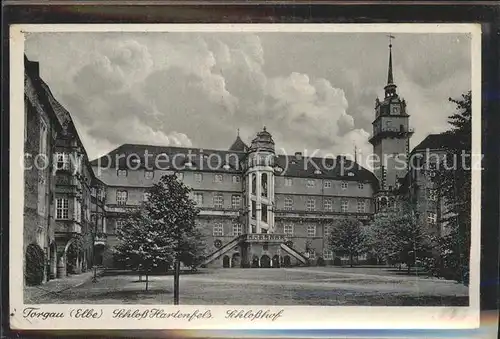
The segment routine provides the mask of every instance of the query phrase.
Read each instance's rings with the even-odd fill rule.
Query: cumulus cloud
[[[375,48],[373,53],[346,47],[370,43],[372,39],[359,36],[355,39],[339,37],[339,44],[325,44],[324,35],[313,37],[269,34],[133,33],[84,33],[48,34],[29,35],[26,44],[27,57],[41,62],[42,75],[58,98],[78,122],[79,130],[90,156],[95,157],[123,143],[137,143],[161,145],[175,145],[227,149],[234,140],[237,128],[248,143],[264,125],[273,135],[278,147],[287,153],[319,149],[322,154],[352,153],[355,146],[366,155],[372,151],[368,142],[375,98],[381,93],[386,75],[386,48]],[[462,65],[468,60],[461,44],[451,41],[445,45],[447,58],[457,50],[461,53],[453,65],[454,72],[434,66],[430,75],[435,81],[424,82],[419,65],[429,64],[429,60],[442,60],[438,56],[419,61],[415,53],[411,56],[399,55],[401,61],[397,69],[396,80],[413,116],[411,122],[422,135],[436,129],[446,129],[446,117],[450,111],[444,102],[457,91],[456,83],[465,84],[471,71]],[[372,67],[374,58],[382,60],[376,69]],[[435,117],[435,124],[426,123],[430,117]],[[429,43],[431,50],[439,46]]]

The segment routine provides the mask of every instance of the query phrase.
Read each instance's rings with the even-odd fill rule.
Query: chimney
[[[295,152],[295,159],[297,160],[301,160],[302,158],[302,153],[300,152]]]

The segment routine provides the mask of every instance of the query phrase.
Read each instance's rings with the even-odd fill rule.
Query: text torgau
[[[40,308],[34,307],[28,307],[23,309],[23,317],[26,318],[40,318],[44,320],[48,319],[49,318],[64,318],[64,313],[60,312],[50,312],[40,311]]]
[[[213,317],[209,309],[203,312],[196,310],[193,312],[182,312],[178,310],[175,312],[167,312],[162,309],[154,308],[152,309],[141,310],[137,309],[134,310],[130,309],[115,309],[113,312],[113,318],[127,318],[140,319],[151,318],[166,319],[170,318],[179,319],[186,319],[189,321],[196,319],[208,319]]]
[[[226,319],[247,319],[253,321],[259,319],[269,319],[273,321],[277,319],[282,316],[284,310],[282,309],[276,312],[272,312],[269,310],[261,310],[255,311],[251,310],[247,311],[243,310],[228,310],[226,313]]]

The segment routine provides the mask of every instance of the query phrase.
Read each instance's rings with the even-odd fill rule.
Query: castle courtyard
[[[302,268],[222,269],[201,269],[195,273],[180,275],[180,305],[272,305],[367,306],[468,306],[468,287],[455,282],[416,274],[411,276],[394,268],[380,267],[300,267]],[[29,303],[124,304],[173,304],[173,275],[157,275],[149,277],[148,291],[145,290],[145,281],[139,281],[139,276],[133,272],[106,271],[95,283],[90,279],[72,288],[67,288],[57,291],[36,293],[24,302]]]

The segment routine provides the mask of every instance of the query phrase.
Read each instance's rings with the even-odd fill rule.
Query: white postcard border
[[[347,306],[239,306],[112,305],[54,305],[24,305],[23,294],[23,224],[24,182],[22,168],[23,155],[24,95],[24,34],[30,32],[234,32],[349,32],[434,33],[471,33],[472,81],[472,153],[481,154],[481,28],[479,24],[49,24],[29,25],[12,25],[10,31],[10,217],[10,261],[9,265],[11,329],[211,329],[424,329],[456,329],[475,328],[479,326],[479,308],[481,180],[480,170],[472,170],[472,214],[469,307],[369,307]],[[170,312],[179,311],[183,313],[210,311],[211,318],[183,319],[146,318],[142,319],[113,318],[113,311],[117,309],[137,310],[141,312],[157,308]],[[283,311],[274,321],[269,319],[226,319],[227,310],[267,310],[271,313]],[[64,313],[64,318],[35,319],[23,317],[26,307],[38,307],[45,312]],[[101,315],[97,318],[73,318],[77,309],[91,309]]]

